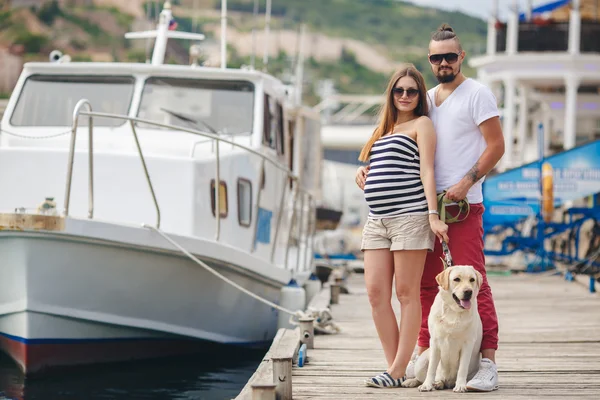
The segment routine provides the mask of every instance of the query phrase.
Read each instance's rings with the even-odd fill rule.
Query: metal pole
[[[226,35],[227,31],[227,0],[222,0],[221,9],[221,68],[224,69],[227,67],[227,39]]]
[[[93,163],[93,117],[89,116],[88,126],[89,134],[88,145],[89,149],[88,154],[89,165],[88,169],[89,173],[88,180],[88,218],[91,219],[93,218],[94,204],[94,194]]]
[[[256,42],[256,32],[258,24],[258,17],[257,19],[258,13],[258,0],[254,0],[253,15],[254,21],[254,25],[252,29],[252,40],[251,61],[251,66],[253,70],[255,68]]]
[[[193,33],[197,33],[198,12],[198,0],[194,0],[193,3],[193,14],[192,27],[192,31]]]
[[[220,170],[219,147],[219,140],[216,140],[215,146],[216,148],[216,169],[215,194],[215,207],[216,229],[215,240],[218,241],[220,234]]]
[[[286,197],[286,190],[288,181],[290,177],[286,174],[286,178],[283,185],[283,189],[280,201],[278,214],[277,219],[274,236],[273,243],[271,250],[270,260],[273,262],[274,258],[277,241],[279,231],[282,217],[283,213],[284,202]]]
[[[543,213],[543,188],[542,184],[543,172],[543,165],[545,157],[544,151],[545,147],[545,128],[542,123],[538,127],[538,141],[539,149],[538,147],[539,157],[539,194],[540,194],[537,232],[537,236],[540,258],[541,258],[540,265],[541,270],[545,270],[545,261],[546,257],[544,245],[544,239],[545,223]]]
[[[304,66],[304,43],[306,31],[306,25],[302,23],[300,30],[300,39],[298,47],[298,55],[296,68],[295,95],[295,100],[297,105],[300,105],[302,102],[302,97]]]
[[[309,247],[309,236],[312,236],[314,238],[314,229],[316,222],[316,208],[315,206],[316,202],[314,198],[311,194],[308,194],[309,198],[309,211],[307,223],[307,230],[304,261],[304,266],[309,265],[310,267],[310,263],[309,254],[310,256]],[[311,241],[310,250],[312,251],[314,240]]]
[[[66,218],[69,214],[70,198],[72,180],[72,176],[74,160],[75,150],[76,137],[78,125],[78,121],[81,108],[85,105],[88,109],[91,114],[92,108],[90,102],[86,99],[79,100],[74,109],[71,133],[67,171],[65,194],[64,207],[64,215]]]
[[[146,178],[154,203],[157,215],[156,229],[160,228],[161,216],[159,206],[157,200],[145,161],[136,131],[134,122],[130,121],[131,127],[142,164]]]
[[[300,256],[302,239],[304,220],[304,205],[306,193],[302,193],[300,203],[300,216],[298,220],[298,234],[297,249],[296,262],[295,271],[299,270],[300,262]]]
[[[145,55],[145,59],[146,63],[150,63],[150,50],[151,42],[150,38],[146,38]],[[151,17],[150,19],[151,14],[152,4],[148,2],[147,4],[146,2],[146,10],[147,8],[146,15],[146,22],[152,22]]]
[[[256,220],[254,228],[253,237],[251,247],[251,254],[256,250],[256,240],[258,225],[258,214],[261,196],[264,184],[265,164],[265,160],[263,157],[261,164],[258,181],[259,187],[257,194],[257,197],[254,216],[256,216]]]
[[[292,213],[289,224],[288,235],[286,244],[285,257],[285,268],[287,269],[288,266],[290,242],[291,240],[291,235],[293,227],[294,218],[296,214],[295,207],[295,206],[299,192],[299,183],[296,179],[296,184],[294,188],[294,199],[292,203]]]
[[[271,7],[271,0],[266,0],[265,26],[265,42],[264,47],[263,64],[263,68],[266,72],[267,69],[268,59],[269,35],[270,31]]]
[[[293,171],[279,163],[276,159],[268,158],[259,151],[252,148],[227,139],[224,139],[215,134],[193,129],[167,124],[159,123],[155,121],[146,119],[99,112],[84,112],[80,112],[80,115],[91,115],[95,117],[109,118],[114,119],[129,121],[129,120],[140,123],[184,132],[216,140],[233,146],[242,149],[247,152],[255,155],[268,162],[277,169],[288,172],[289,174],[293,174]]]

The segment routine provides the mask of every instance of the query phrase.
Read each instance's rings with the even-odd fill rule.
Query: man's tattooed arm
[[[479,176],[480,172],[479,171],[479,161],[477,161],[474,166],[470,169],[466,176],[470,179],[472,183],[474,183],[478,181],[483,176]]]

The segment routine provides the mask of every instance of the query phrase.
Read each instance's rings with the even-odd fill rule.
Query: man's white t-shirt
[[[436,132],[437,142],[434,168],[437,192],[439,193],[458,183],[465,176],[478,160],[486,147],[486,143],[479,129],[481,123],[491,118],[499,115],[496,99],[490,89],[472,79],[465,79],[444,101],[438,108],[435,103],[435,93],[438,88],[438,85],[428,91],[430,108],[429,115],[432,121]],[[472,186],[467,195],[468,203],[475,204],[483,202],[482,188],[483,177]]]

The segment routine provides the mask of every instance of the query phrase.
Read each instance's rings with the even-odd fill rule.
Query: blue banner
[[[508,224],[539,213],[541,197],[540,189],[541,171],[540,161],[536,162],[493,176],[485,180],[483,186],[484,205],[486,209],[484,216],[484,225],[488,228],[492,226]],[[558,207],[567,201],[580,199],[600,192],[600,140],[545,158],[542,162],[552,165],[553,177],[554,206]]]

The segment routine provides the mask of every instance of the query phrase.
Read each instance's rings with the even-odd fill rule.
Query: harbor
[[[361,150],[381,119],[377,112],[397,98],[425,102],[426,90],[442,83],[441,66],[455,68],[461,79],[487,93],[488,118],[476,123],[474,114],[464,114],[478,145],[473,160],[459,157],[477,195],[455,219],[481,212],[472,244],[482,237],[480,272],[487,272],[499,320],[498,391],[466,394],[477,399],[597,398],[600,391],[600,201],[600,46],[592,40],[600,31],[600,0],[485,1],[485,10],[435,8],[423,1],[170,0],[11,0],[0,4],[0,188],[0,400],[138,399],[237,400],[448,398],[453,390],[377,389],[363,383],[386,370],[386,361],[375,326],[364,278],[363,227],[374,211],[356,177]],[[395,187],[407,179],[399,164],[379,175],[390,187],[375,187],[377,207],[390,208],[406,201],[394,196],[423,197],[419,140],[401,132],[411,148],[411,193]],[[419,90],[389,85],[387,101],[383,93],[391,75],[409,64],[422,76]],[[445,215],[446,206],[439,192],[436,210],[424,200],[406,216]],[[499,149],[493,169],[479,176],[480,157],[490,148]],[[453,41],[433,39],[431,31],[450,21],[457,33]],[[458,45],[457,52],[429,54],[430,43]],[[494,144],[482,126],[493,118]],[[455,300],[460,307],[472,307],[470,297]],[[399,294],[391,298],[397,318],[399,311]],[[451,186],[434,182],[437,192],[451,190]],[[417,118],[415,108],[406,111],[410,122]],[[424,240],[413,240],[425,254]],[[398,78],[418,83],[413,75]]]

